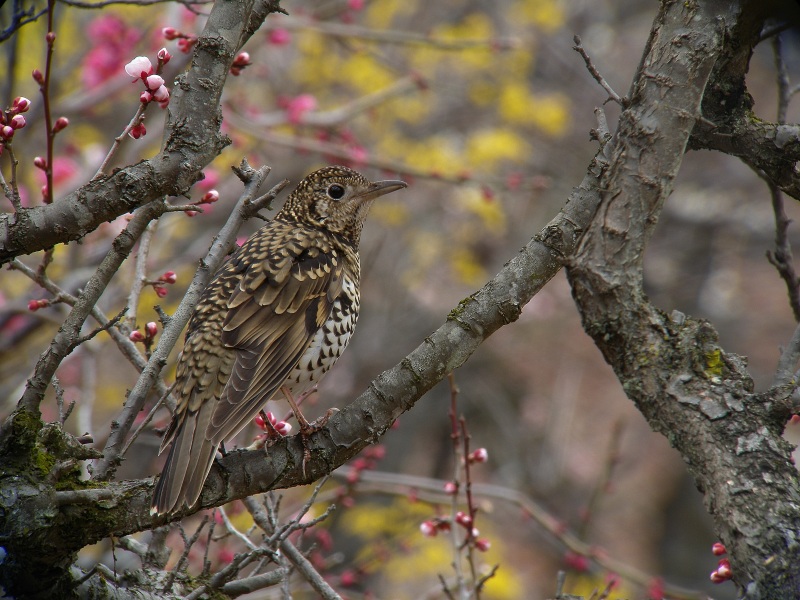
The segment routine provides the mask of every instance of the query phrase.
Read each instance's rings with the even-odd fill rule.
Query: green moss
[[[708,377],[721,377],[723,374],[724,363],[721,350],[717,348],[704,354],[705,360],[705,365],[704,374]]]

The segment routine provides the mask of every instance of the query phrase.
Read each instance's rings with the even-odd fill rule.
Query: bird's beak
[[[385,180],[381,181],[373,182],[364,193],[359,196],[360,201],[372,200],[381,196],[403,188],[407,187],[406,183],[400,180]]]

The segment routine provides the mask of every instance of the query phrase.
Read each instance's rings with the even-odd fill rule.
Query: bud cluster
[[[31,103],[26,97],[16,97],[12,103],[11,107],[0,113],[0,148],[11,141],[16,131],[25,127],[27,123],[25,117],[21,114],[29,110]]]
[[[732,571],[729,559],[725,558],[721,558],[716,569],[710,575],[710,579],[714,584],[719,584],[732,579]],[[726,546],[719,542],[715,542],[712,547],[712,553],[716,556],[724,556],[727,552]]]
[[[183,53],[189,53],[197,42],[197,36],[190,34],[186,34],[173,27],[164,27],[162,30],[163,37],[168,41],[177,40],[178,49]]]
[[[153,344],[159,328],[155,322],[148,322],[144,328],[144,333],[143,333],[137,329],[132,331],[129,335],[129,339],[135,343],[143,343],[147,351],[149,351]]]

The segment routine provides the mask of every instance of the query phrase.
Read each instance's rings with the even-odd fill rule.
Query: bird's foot
[[[311,452],[308,443],[309,437],[314,433],[320,430],[325,426],[332,415],[340,411],[338,408],[330,408],[325,414],[310,423],[304,419],[304,424],[300,424],[300,435],[304,450],[302,466],[302,471],[303,477],[306,477],[306,466],[311,458]]]

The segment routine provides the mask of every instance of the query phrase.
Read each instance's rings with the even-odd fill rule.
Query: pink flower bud
[[[189,53],[192,49],[197,40],[194,36],[188,36],[186,37],[181,37],[177,42],[178,47],[181,52],[185,53]]]
[[[355,484],[359,481],[360,477],[360,473],[357,469],[353,469],[347,474],[346,479],[347,483],[351,485]]]
[[[146,129],[144,123],[140,123],[131,128],[129,135],[134,139],[138,139],[146,134]]]
[[[53,133],[57,133],[61,131],[66,128],[69,124],[69,120],[65,117],[59,117],[55,122],[53,126]]]
[[[140,102],[144,104],[146,104],[153,100],[153,94],[149,91],[143,91],[140,95]]]
[[[47,160],[40,156],[36,156],[34,159],[34,166],[42,170],[46,170],[47,166]]]
[[[42,73],[39,69],[34,69],[32,73],[32,76],[35,81],[40,85],[44,85],[44,77]]]
[[[163,86],[164,84],[164,80],[161,76],[156,74],[153,74],[146,77],[145,82],[149,90],[154,91]]]
[[[162,287],[163,286],[154,285],[153,288],[157,295],[162,298],[166,296],[168,292],[166,288]]]
[[[348,0],[347,4],[350,9],[355,11],[359,11],[363,9],[364,7],[364,0]]]
[[[586,572],[590,566],[589,559],[585,556],[569,551],[564,556],[564,563],[567,568],[579,572]]]
[[[14,128],[8,125],[3,125],[5,126],[0,127],[0,137],[10,141],[13,137],[15,132]]]
[[[721,576],[718,572],[719,571],[713,571],[710,575],[710,579],[712,583],[717,584],[721,584],[728,580],[727,579]]]
[[[126,73],[134,79],[132,80],[144,79],[153,73],[153,69],[151,61],[146,57],[142,56],[138,56],[128,63],[124,68]]]
[[[721,556],[727,553],[726,547],[720,542],[717,542],[712,545],[712,554],[717,556]]]
[[[213,189],[205,193],[201,199],[200,203],[209,203],[207,204],[213,203],[219,200],[219,194],[217,190]]]
[[[146,336],[150,338],[154,338],[158,331],[157,324],[154,322],[148,322],[145,326],[145,330]]]
[[[420,525],[420,530],[423,535],[427,537],[435,537],[438,533],[437,527],[431,520],[425,520]]]
[[[479,538],[475,540],[475,546],[479,551],[484,552],[488,551],[490,549],[491,545],[490,541],[485,538]]]
[[[471,463],[485,463],[488,459],[488,451],[484,448],[479,448],[469,454],[468,458]]]
[[[170,284],[174,284],[177,280],[177,274],[173,271],[167,271],[160,276],[159,280],[166,283]]]
[[[286,436],[290,433],[292,429],[292,425],[284,421],[280,421],[274,424],[275,429],[281,436]]]
[[[186,212],[185,210],[185,215],[191,218],[192,217],[196,216],[198,213],[198,211],[191,210],[187,210]]]
[[[457,511],[455,518],[455,521],[466,528],[471,528],[473,522],[472,517],[461,511]]]
[[[49,44],[53,44],[56,38],[56,34],[51,31],[46,34],[46,42]]]
[[[285,29],[280,28],[271,30],[268,34],[268,43],[279,46],[289,44],[291,40],[291,35],[289,31]]]
[[[172,27],[164,27],[162,30],[162,34],[165,39],[170,41],[176,39],[179,35],[179,31]]]
[[[232,64],[237,67],[243,68],[251,64],[250,56],[248,52],[240,52],[235,58]]]
[[[454,481],[449,481],[445,483],[443,488],[445,493],[449,495],[455,495],[458,491],[458,486]]]
[[[166,65],[170,61],[172,57],[166,48],[163,48],[158,51],[157,56],[162,65]]]
[[[144,334],[138,330],[133,330],[129,335],[129,339],[135,343],[138,342],[143,342],[145,338]]]
[[[356,572],[350,569],[348,569],[341,573],[340,578],[340,585],[343,587],[352,587],[358,584],[359,580],[358,576]]]
[[[30,300],[28,304],[28,311],[34,312],[48,305],[48,300]]]
[[[24,116],[20,114],[17,114],[12,117],[10,122],[10,126],[15,129],[20,129],[26,127],[26,120]]]
[[[164,85],[160,85],[153,93],[153,97],[157,102],[162,103],[168,101],[170,96],[168,89]]]
[[[13,100],[12,106],[12,112],[17,113],[23,113],[29,110],[31,104],[30,100],[24,97],[18,97]]]

